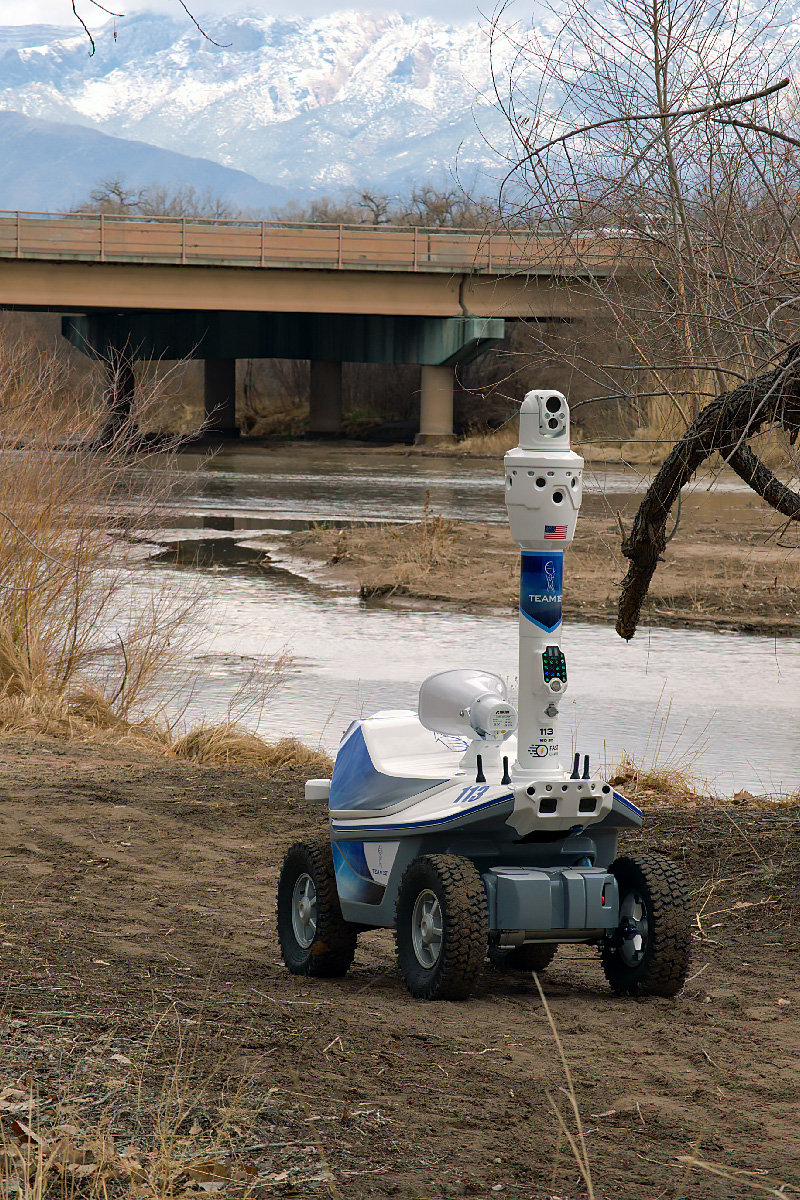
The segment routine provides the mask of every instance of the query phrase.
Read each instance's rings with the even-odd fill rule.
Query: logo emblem
[[[548,592],[555,592],[555,568],[552,561],[548,561],[544,567]]]

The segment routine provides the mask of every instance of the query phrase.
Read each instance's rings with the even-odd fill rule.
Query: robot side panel
[[[331,781],[329,803],[329,810],[378,810],[391,807],[401,801],[425,791],[441,779],[444,772],[438,777],[385,773],[379,759],[377,765],[365,733],[365,723],[361,723],[349,733],[340,746],[335,762]],[[416,765],[410,755],[407,762],[410,768]]]

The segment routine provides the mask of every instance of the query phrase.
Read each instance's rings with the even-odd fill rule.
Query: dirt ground
[[[686,507],[675,540],[669,543],[644,606],[641,623],[776,634],[796,633],[800,619],[800,535],[754,498],[727,511],[725,505]],[[466,611],[517,610],[519,551],[505,525],[476,525],[429,516],[420,523],[403,526],[318,527],[288,534],[269,551],[279,561],[286,555],[293,565],[314,564],[317,580],[349,586],[367,599],[375,597],[397,603],[424,600]],[[564,575],[564,617],[613,623],[627,561],[620,553],[621,537],[615,514],[583,511],[573,544],[566,553]],[[625,529],[630,529],[635,503],[624,517]]]
[[[370,1198],[493,1197],[579,1198],[590,1194],[553,1114],[558,1105],[570,1134],[577,1134],[556,1042],[533,978],[487,969],[473,999],[431,1005],[409,999],[395,964],[390,932],[363,934],[354,967],[344,980],[305,980],[288,975],[279,958],[273,920],[276,878],[283,852],[294,839],[324,836],[322,814],[302,799],[302,779],[291,772],[269,782],[244,769],[200,767],[109,747],[7,738],[0,740],[0,816],[3,1058],[0,1085],[2,1196],[24,1195],[22,1157],[50,1183],[38,1195],[153,1197],[199,1191],[228,1195]],[[800,1188],[800,981],[797,974],[800,806],[762,807],[748,801],[727,805],[654,805],[643,830],[623,843],[671,854],[687,870],[698,915],[690,980],[677,999],[622,1000],[610,993],[592,949],[563,948],[541,980],[573,1082],[595,1197],[671,1199],[797,1195]]]

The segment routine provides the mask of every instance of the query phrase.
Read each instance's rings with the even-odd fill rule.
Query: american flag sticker
[[[567,525],[545,525],[544,532],[544,540],[565,540],[567,535]]]

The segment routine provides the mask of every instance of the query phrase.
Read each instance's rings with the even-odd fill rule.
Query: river
[[[492,523],[505,520],[501,464],[320,447],[248,452],[242,446],[204,464],[191,453],[180,458],[189,486],[175,506],[171,530],[161,530],[159,541],[182,538],[215,555],[213,567],[197,569],[206,598],[202,651],[195,658],[201,684],[186,713],[187,721],[221,719],[251,666],[286,647],[294,660],[285,680],[262,714],[252,711],[243,718],[269,740],[290,733],[333,750],[344,727],[355,717],[386,707],[415,707],[419,682],[435,670],[477,665],[506,675],[513,686],[517,668],[517,630],[514,616],[477,616],[368,602],[281,567],[248,565],[246,547],[254,535],[316,521],[414,520],[426,499],[442,515]],[[800,640],[655,627],[641,630],[630,644],[623,643],[609,626],[567,622],[561,639],[569,662],[570,687],[562,709],[562,762],[576,750],[591,754],[594,765],[607,770],[626,753],[662,765],[685,767],[704,787],[728,794],[740,789],[773,793],[792,791],[800,784],[800,740],[794,734],[800,697]],[[616,468],[588,472],[584,510],[634,508],[642,476]],[[707,480],[699,482],[683,502],[732,510],[753,504],[752,494],[735,479],[725,477],[709,492]],[[181,578],[175,566],[153,565],[148,568]]]

